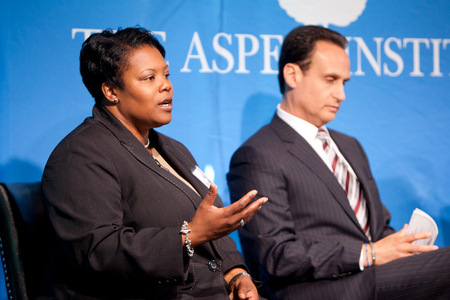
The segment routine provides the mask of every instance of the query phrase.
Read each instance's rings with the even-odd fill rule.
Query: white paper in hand
[[[432,232],[432,237],[425,239],[417,240],[412,243],[414,245],[433,245],[438,234],[438,228],[434,220],[428,214],[417,208],[413,212],[410,220],[408,229],[407,234],[410,234],[418,232]]]

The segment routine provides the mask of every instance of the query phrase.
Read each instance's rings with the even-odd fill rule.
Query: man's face
[[[341,102],[345,100],[344,85],[350,78],[350,61],[344,49],[332,43],[324,41],[318,41],[312,53],[310,68],[304,73],[300,70],[298,85],[293,89],[294,95],[293,102],[294,115],[301,118],[318,127],[319,127],[333,120],[339,109]]]

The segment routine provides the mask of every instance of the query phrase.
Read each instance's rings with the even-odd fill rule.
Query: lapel
[[[198,194],[193,191],[174,175],[158,166],[153,158],[134,135],[117,119],[104,107],[95,105],[93,111],[94,118],[107,128],[118,140],[125,149],[141,163],[165,180],[169,182],[184,193],[191,201],[195,208],[199,205],[202,199]],[[195,166],[194,158],[188,159],[179,149],[181,147],[174,147],[172,140],[165,136],[156,132],[152,129],[148,134],[152,144],[156,146],[161,155],[165,157],[172,167],[180,173],[180,175],[193,185],[202,197],[206,194],[207,189],[189,170]]]
[[[164,135],[153,130],[150,132],[150,136],[155,137],[156,145],[158,145],[158,150],[178,173],[192,185],[200,195],[202,199],[207,195],[208,189],[192,172],[196,165],[194,158],[183,147],[184,151],[171,139]],[[196,203],[196,207],[200,202]]]
[[[347,196],[334,175],[305,139],[275,114],[270,124],[284,142],[284,145],[291,154],[299,160],[322,180],[347,215],[359,229],[363,235],[365,235],[349,203]]]

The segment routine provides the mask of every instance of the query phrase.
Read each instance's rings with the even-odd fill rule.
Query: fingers
[[[250,201],[254,198],[258,191],[254,190],[249,192],[237,202],[225,207],[220,208],[213,205],[217,194],[217,187],[215,184],[211,184],[207,194],[199,206],[191,222],[189,223],[189,227],[192,231],[191,235],[191,242],[193,246],[212,240],[219,238],[232,232],[248,223],[255,214],[268,199],[264,197],[257,200],[250,204]]]
[[[253,190],[249,192],[239,200],[234,203],[233,203],[227,207],[226,208],[228,212],[230,215],[234,215],[239,213],[243,211],[254,197],[256,196],[257,192],[256,190]]]
[[[248,277],[244,278],[242,278],[238,284],[237,291],[238,299],[242,300],[249,299],[257,299],[256,297],[258,294],[255,286],[251,279]]]
[[[407,232],[408,228],[408,224],[405,224],[401,230],[399,231],[398,232],[399,235],[401,236],[405,236]]]
[[[432,237],[432,233],[428,232],[417,232],[405,236],[405,240],[408,242],[411,242],[422,239],[426,239]]]
[[[408,225],[406,224],[405,224],[402,229],[396,234],[401,237],[406,242],[411,243],[417,240],[430,238],[432,235],[432,233],[430,232],[419,232],[408,234],[407,233],[408,229]]]
[[[433,251],[438,249],[438,246],[434,245],[429,245],[411,244],[415,241],[425,239],[432,237],[432,233],[428,232],[417,232],[406,236],[407,241],[410,245],[410,247],[409,252],[413,253],[413,254],[426,252]]]
[[[412,245],[413,250],[410,252],[415,253],[421,253],[433,251],[438,249],[438,246],[434,245]]]
[[[214,202],[217,195],[217,186],[213,183],[211,183],[207,194],[203,200],[202,202],[203,202],[208,205],[213,205]]]
[[[243,197],[238,201],[232,205],[236,204],[242,211],[248,204],[252,199],[256,196],[257,192],[256,190],[253,190],[249,192]]]
[[[249,203],[255,196],[258,192],[256,190],[252,190],[243,197],[238,201],[222,209],[226,211],[226,215],[232,225],[233,231],[243,226],[248,223],[262,206],[262,205],[268,201],[268,197],[262,197],[250,204]],[[243,223],[240,221],[243,220]]]
[[[233,231],[243,226],[249,222],[262,206],[262,205],[268,201],[268,198],[264,197],[262,197],[250,205],[242,211],[238,213],[237,213],[233,216],[232,217],[234,221],[232,222],[236,224],[233,230]]]
[[[242,220],[243,218],[245,223],[248,223],[262,206],[262,205],[268,201],[268,198],[266,197],[262,197],[260,198],[251,204],[245,209],[241,212],[242,218]]]

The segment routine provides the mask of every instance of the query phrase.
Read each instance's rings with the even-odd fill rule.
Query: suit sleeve
[[[304,201],[291,196],[291,191],[296,189],[298,179],[286,175],[286,169],[293,167],[284,165],[276,156],[267,155],[268,151],[262,151],[257,147],[243,146],[233,155],[228,176],[228,182],[232,201],[238,200],[248,189],[258,189],[258,197],[264,196],[270,199],[248,224],[239,230],[242,246],[256,262],[260,271],[260,277],[272,280],[306,280],[332,278],[350,272],[358,272],[361,242],[354,239],[329,241],[318,238],[306,237],[296,231],[295,223],[302,220],[294,220],[290,206],[291,201]]]

